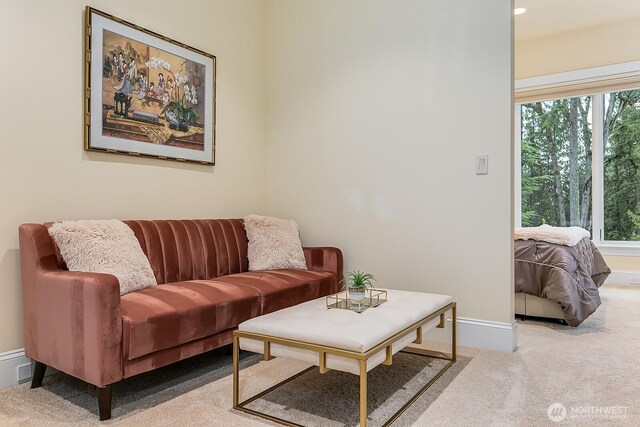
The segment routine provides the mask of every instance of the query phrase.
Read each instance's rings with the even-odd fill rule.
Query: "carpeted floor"
[[[359,422],[359,376],[332,371],[322,375],[314,369],[291,381],[248,405],[248,408],[307,426],[357,426]],[[380,426],[392,416],[422,388],[448,361],[401,353],[394,356],[392,367],[380,366],[370,372],[368,379],[368,427]],[[421,414],[468,364],[471,359],[467,357],[462,357],[433,385],[428,389],[410,409],[423,409],[404,412],[394,425],[399,426],[413,426]]]
[[[640,286],[605,286],[601,290],[604,305],[579,328],[538,321],[521,321],[519,325],[519,350],[513,354],[460,348],[460,360],[393,425],[401,426],[533,426],[556,425],[547,417],[547,409],[553,402],[564,404],[568,417],[559,425],[640,425]],[[232,426],[273,425],[266,421],[231,410],[231,369],[229,356],[213,352],[114,385],[113,419],[101,425],[170,426]],[[0,391],[0,425],[51,426],[97,424],[97,408],[92,387],[64,375],[55,375],[47,378],[42,389],[30,390],[26,384]],[[321,375],[313,370],[252,404],[281,416],[313,425],[352,425],[356,423],[356,376],[334,372]],[[395,410],[430,373],[437,371],[441,362],[404,355],[395,359],[391,367],[381,366],[370,377],[370,422],[374,426]],[[243,395],[254,394],[305,368],[304,364],[278,359],[266,362],[248,354],[243,357],[241,388]],[[590,411],[603,411],[611,406],[626,412],[615,416],[603,414],[584,414]],[[582,413],[572,413],[572,408]]]

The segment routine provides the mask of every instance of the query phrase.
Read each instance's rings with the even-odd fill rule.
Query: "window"
[[[604,95],[603,137],[604,154],[604,240],[611,241],[640,241],[640,89],[631,91],[615,92]]]
[[[587,96],[524,104],[521,107],[521,219],[522,226],[537,226],[543,224],[558,226],[579,226],[591,230],[592,135],[591,116],[592,98]]]
[[[546,224],[558,226],[579,226],[590,230],[594,241],[601,244],[620,247],[640,246],[640,88],[589,94],[558,99],[526,102],[517,105],[516,140],[517,144],[516,164],[517,188],[519,192],[516,196],[516,225],[531,226]]]

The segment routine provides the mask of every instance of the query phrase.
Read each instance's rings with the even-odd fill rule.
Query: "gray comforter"
[[[545,242],[532,240],[515,240],[515,291],[549,299],[560,304],[565,314],[565,321],[572,326],[577,326],[596,310],[601,303],[598,289],[611,272],[599,251],[589,238],[584,238],[576,245],[572,247],[553,244]]]

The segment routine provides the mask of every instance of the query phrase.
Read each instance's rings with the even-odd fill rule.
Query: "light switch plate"
[[[488,155],[479,155],[477,156],[476,157],[476,173],[477,175],[481,175],[488,174]]]

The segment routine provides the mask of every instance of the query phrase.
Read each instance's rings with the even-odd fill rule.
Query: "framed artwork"
[[[210,165],[215,164],[215,127],[216,57],[87,6],[85,13],[85,149],[138,156],[144,156]]]

